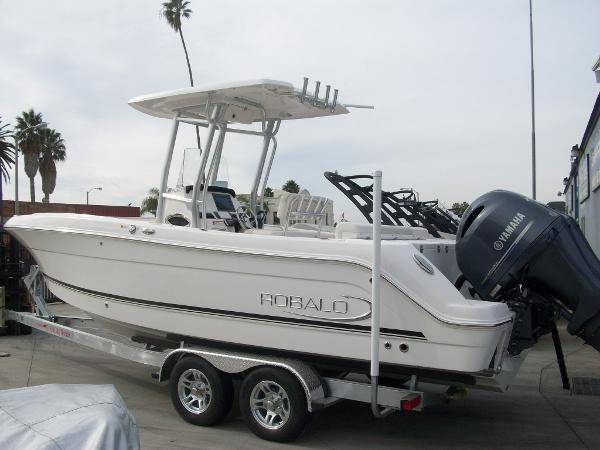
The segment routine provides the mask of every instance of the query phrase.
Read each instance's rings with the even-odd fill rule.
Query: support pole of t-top
[[[163,166],[163,171],[161,175],[161,179],[159,188],[157,209],[156,210],[156,222],[161,224],[164,220],[164,200],[163,195],[167,189],[168,177],[171,164],[179,125],[179,115],[177,112],[172,119],[172,123],[171,132]]]

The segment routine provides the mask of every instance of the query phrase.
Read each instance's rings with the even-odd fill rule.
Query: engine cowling
[[[505,301],[517,288],[521,291],[532,290],[547,302],[553,304],[569,321],[567,329],[570,333],[579,336],[600,352],[600,263],[576,223],[572,218],[519,194],[507,191],[497,190],[485,194],[474,201],[464,214],[458,229],[456,250],[458,267],[483,300]]]

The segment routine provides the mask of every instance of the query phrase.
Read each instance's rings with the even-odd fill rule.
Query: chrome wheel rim
[[[212,400],[212,390],[207,378],[200,370],[191,368],[183,372],[179,378],[178,385],[178,394],[181,404],[190,412],[194,414],[201,414],[207,410]]]
[[[288,421],[290,414],[290,401],[288,395],[281,385],[272,381],[262,381],[253,388],[250,397],[250,405],[253,417],[259,424],[265,428],[274,430],[283,427]]]

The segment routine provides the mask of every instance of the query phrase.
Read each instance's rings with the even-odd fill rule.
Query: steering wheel
[[[240,225],[244,230],[257,228],[258,221],[256,216],[251,209],[251,208],[245,205],[240,205],[236,210],[236,214],[238,221]]]

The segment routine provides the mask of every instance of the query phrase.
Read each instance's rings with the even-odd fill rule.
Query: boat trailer
[[[43,297],[43,275],[38,266],[32,266],[30,273],[22,279],[32,299],[35,312],[7,311],[7,320],[14,321],[70,342],[138,363],[157,368],[153,376],[161,382],[168,381],[177,362],[188,356],[193,356],[201,358],[220,371],[230,374],[243,374],[259,367],[269,367],[282,369],[293,375],[304,391],[308,413],[334,404],[342,400],[352,400],[371,404],[374,400],[378,417],[397,411],[422,411],[426,406],[448,400],[448,396],[441,392],[429,392],[419,389],[419,382],[416,375],[412,376],[406,388],[391,387],[376,385],[376,393],[368,381],[346,378],[322,377],[314,368],[302,361],[294,359],[274,357],[242,352],[235,352],[204,346],[193,345],[182,341],[177,349],[152,349],[150,343],[144,346],[123,342],[86,331],[77,327],[92,321],[92,319],[84,317],[53,315]]]

